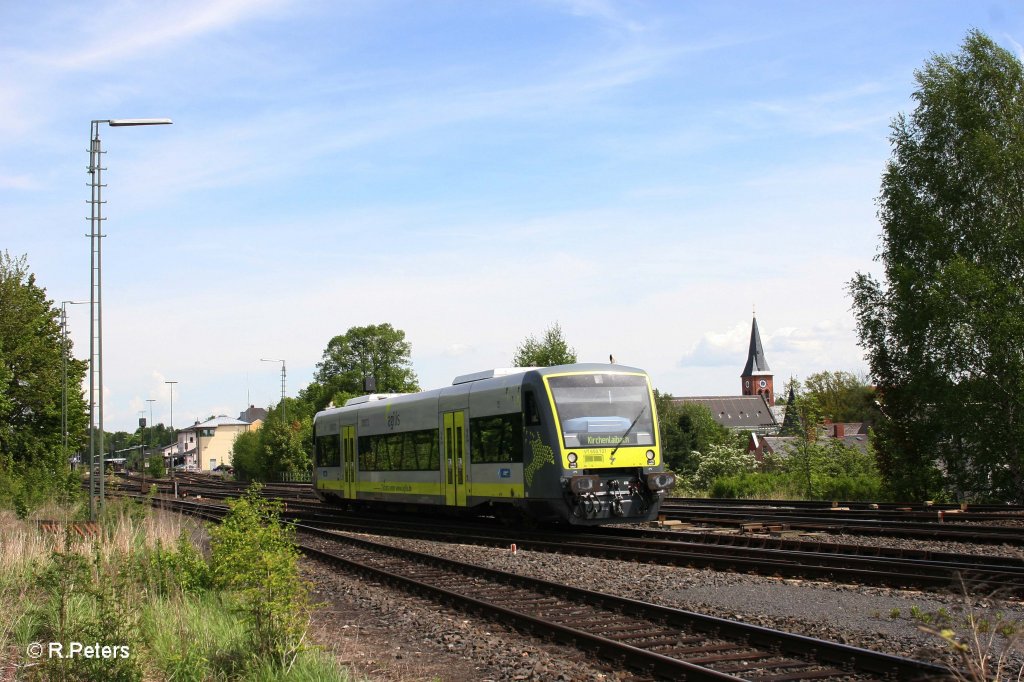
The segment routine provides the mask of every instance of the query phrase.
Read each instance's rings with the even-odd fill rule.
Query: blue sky
[[[27,260],[54,301],[89,298],[87,146],[91,119],[171,117],[174,126],[101,129],[106,164],[104,270],[105,427],[130,430],[151,398],[156,421],[169,422],[168,380],[175,380],[174,426],[278,400],[280,367],[259,358],[285,358],[290,396],[308,383],[329,339],[353,326],[387,322],[407,332],[422,387],[444,386],[456,375],[509,364],[518,343],[557,321],[583,361],[616,360],[649,370],[656,386],[677,395],[737,394],[754,306],[776,383],[824,370],[865,371],[844,286],[857,270],[875,272],[880,230],[875,205],[893,115],[912,108],[913,73],[931,54],[957,51],[968,29],[979,28],[1015,54],[1022,55],[1024,9],[1012,2],[619,2],[598,0],[470,1],[465,2],[225,0],[0,3],[0,247]],[[69,320],[77,356],[88,355],[88,306],[75,306]]]

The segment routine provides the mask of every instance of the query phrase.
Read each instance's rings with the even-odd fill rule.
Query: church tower
[[[755,316],[752,325],[748,355],[745,367],[741,375],[742,395],[764,395],[769,405],[774,407],[775,399],[773,384],[773,375],[766,361]]]

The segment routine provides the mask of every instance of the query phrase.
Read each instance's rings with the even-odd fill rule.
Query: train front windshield
[[[547,381],[555,404],[564,446],[568,448],[635,446],[654,446],[653,413],[647,379],[644,375],[608,374],[581,374],[548,377]]]

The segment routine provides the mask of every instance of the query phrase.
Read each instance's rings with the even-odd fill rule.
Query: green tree
[[[67,377],[69,451],[77,449],[83,442],[87,420],[85,398],[80,388],[87,364],[72,357],[70,340],[65,349],[60,324],[60,310],[49,300],[29,269],[26,257],[13,258],[5,250],[0,256],[0,495],[25,495],[39,501],[55,486],[65,487],[69,479],[70,470],[67,453],[63,451],[62,412],[63,374],[66,365]],[[31,487],[21,484],[31,469]]]
[[[166,468],[164,464],[164,460],[162,455],[158,453],[154,455],[149,456],[146,463],[146,473],[147,477],[158,478],[163,478],[166,474]]]
[[[262,455],[261,429],[240,433],[236,438],[232,447],[232,461],[236,477],[241,480],[260,481],[267,480],[267,473],[264,467],[264,459]]]
[[[378,393],[407,393],[419,390],[416,376],[411,367],[411,344],[407,341],[404,331],[396,329],[387,323],[361,327],[352,327],[344,334],[336,336],[330,340],[317,367],[315,382],[300,393],[300,399],[310,403],[317,412],[333,401],[336,405],[343,404],[345,399],[362,394],[364,378],[373,378]]]
[[[802,442],[813,443],[819,439],[820,431],[824,421],[824,415],[817,397],[809,392],[796,395],[792,404],[787,403],[787,418],[792,416],[792,432],[784,434],[798,436]]]
[[[694,403],[676,403],[670,394],[665,394],[655,391],[655,397],[660,429],[663,455],[667,466],[681,476],[692,476],[696,471],[701,453],[707,453],[710,445],[724,445],[733,443],[733,434],[726,428],[717,423],[709,409],[705,406]]]
[[[304,442],[304,430],[311,430],[311,418],[294,418],[291,414],[287,423],[278,417],[275,410],[271,410],[266,421],[260,430],[263,459],[263,469],[266,475],[292,474],[308,472],[313,464]]]
[[[147,434],[146,439],[150,447],[161,447],[176,442],[176,432],[162,423],[158,423],[147,427]]]
[[[1024,322],[1024,106],[1024,64],[979,31],[971,31],[957,54],[933,56],[916,74],[915,111],[895,118],[890,138],[893,151],[883,176],[879,216],[884,230],[880,259],[884,267],[885,283],[859,272],[850,283],[861,344],[866,349],[885,415],[875,428],[880,468],[896,495],[911,497],[931,496],[942,486],[960,496],[1024,502]]]
[[[824,371],[810,375],[804,382],[804,392],[816,400],[824,416],[835,422],[847,423],[854,422],[874,424],[880,415],[875,404],[875,390],[866,380],[850,372],[840,371]]]
[[[256,481],[274,481],[284,474],[304,474],[310,471],[312,464],[312,427],[313,405],[297,399],[286,398],[285,410],[280,404],[271,407],[261,428],[240,434],[233,443],[232,460],[236,475],[241,479]]]
[[[543,338],[538,339],[532,335],[528,336],[517,348],[512,362],[515,367],[542,367],[577,363],[577,355],[575,349],[569,347],[565,339],[560,325],[556,322],[544,332]]]

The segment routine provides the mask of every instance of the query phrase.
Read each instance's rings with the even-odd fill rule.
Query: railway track
[[[660,679],[711,680],[931,680],[950,678],[947,668],[839,644],[572,587],[388,546],[314,527],[296,525],[302,539],[301,549],[310,557],[409,591],[516,627],[535,635],[552,638]],[[207,505],[178,501],[170,504],[175,508],[209,518],[222,514]]]
[[[840,509],[852,511],[915,513],[933,513],[938,510],[968,512],[1024,515],[1024,505],[998,504],[915,502],[823,501],[819,500],[784,500],[762,499],[718,498],[667,497],[664,502],[671,505],[692,506],[717,509],[743,507],[769,509],[794,509],[815,510]]]
[[[1010,596],[1024,596],[1024,560],[996,556],[885,549],[858,545],[787,540],[756,535],[657,530],[645,528],[610,526],[574,532],[512,529],[491,525],[446,519],[442,523],[405,520],[385,515],[351,515],[307,498],[285,497],[285,518],[328,529],[492,546],[507,546],[510,542],[535,551],[572,554],[655,564],[674,565],[791,578],[805,578],[902,588],[961,589],[966,586],[977,593],[997,593]],[[241,485],[216,485],[201,477],[181,483],[182,491],[214,500],[235,496],[243,489]],[[287,484],[266,492],[279,500],[283,494],[294,495],[296,486]]]
[[[1024,516],[1001,515],[997,517],[1000,522],[1016,525],[987,525],[984,519],[963,517],[976,523],[959,522],[960,516],[945,516],[940,519],[937,512],[933,513],[929,521],[896,520],[844,517],[838,512],[822,511],[816,514],[798,510],[774,510],[737,508],[712,509],[663,505],[660,514],[668,519],[706,527],[730,527],[739,528],[753,524],[797,530],[935,540],[960,541],[974,543],[1024,545]]]
[[[338,516],[287,510],[286,517],[323,529],[397,536],[489,546],[506,546],[514,542],[521,548],[544,552],[580,555],[645,563],[715,569],[792,578],[811,578],[904,588],[961,589],[966,586],[980,593],[997,593],[1024,596],[1024,561],[1012,558],[957,554],[901,551],[859,547],[810,542],[757,540],[740,536],[723,536],[611,527],[573,533],[515,530],[477,524],[446,522],[443,527],[428,523],[381,518],[354,517],[347,520]]]
[[[829,507],[815,501],[764,501],[670,498],[661,506],[664,518],[704,528],[741,528],[758,525],[788,530],[946,541],[1024,546],[1024,508],[994,505],[974,505],[967,512],[954,505],[917,506],[913,508],[894,504],[844,503],[839,507]],[[129,490],[134,484],[148,490],[151,484],[157,485],[158,491],[170,495],[176,493],[220,500],[237,496],[249,485],[241,482],[218,480],[207,475],[180,474],[174,479],[144,483],[130,476],[125,484]],[[264,486],[264,494],[284,502],[293,508],[311,508],[320,506],[308,484],[271,483]]]

